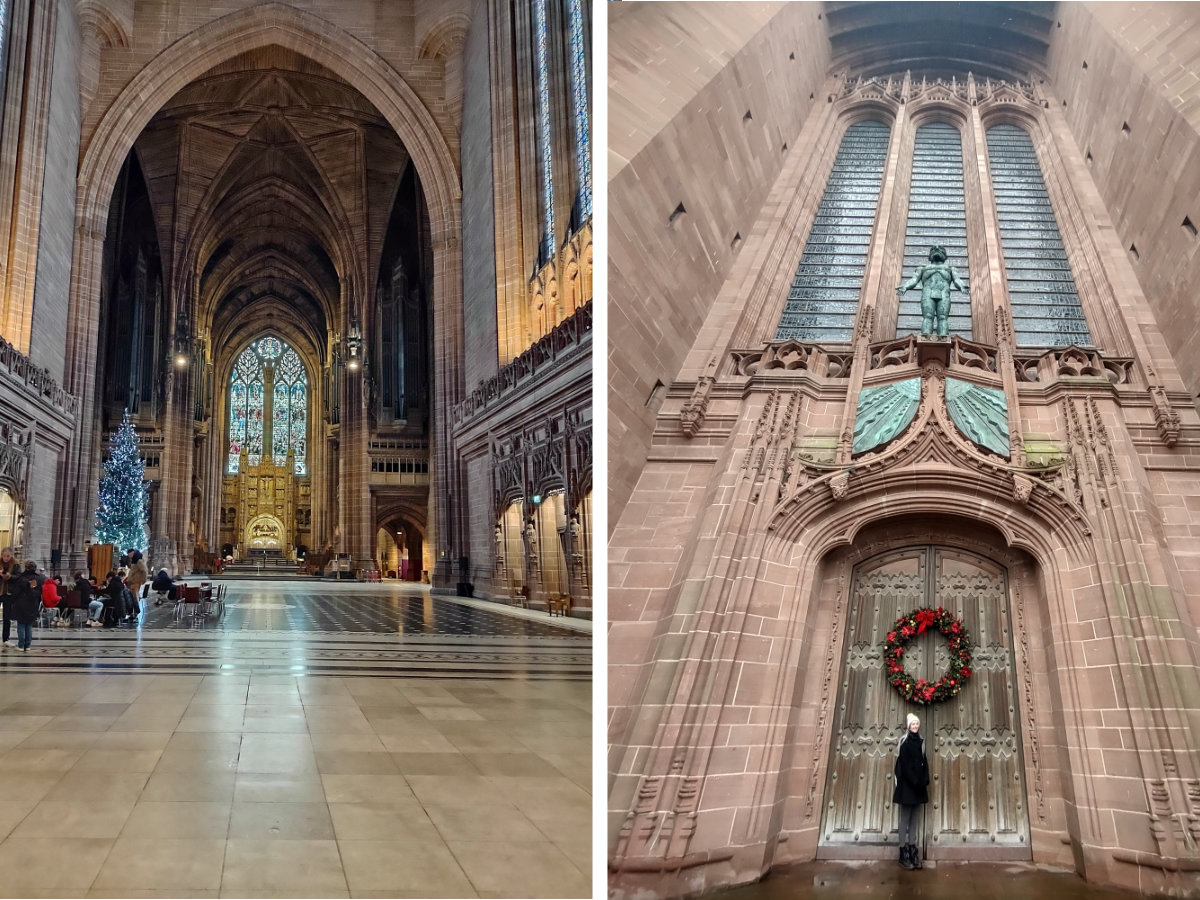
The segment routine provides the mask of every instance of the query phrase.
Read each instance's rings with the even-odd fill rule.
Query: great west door
[[[919,715],[931,771],[930,800],[920,819],[925,855],[931,858],[1030,858],[1029,829],[1019,741],[1014,667],[1005,568],[984,557],[949,547],[921,546],[892,551],[863,562],[854,571],[838,703],[835,714],[818,855],[824,858],[881,857],[895,852],[897,845],[897,811],[892,804],[894,757],[908,711]],[[906,703],[884,678],[883,649],[887,633],[899,616],[924,606],[943,606],[966,626],[973,640],[972,677],[956,698],[929,706]],[[948,669],[948,642],[938,631],[931,631],[907,643],[906,670],[934,682]]]

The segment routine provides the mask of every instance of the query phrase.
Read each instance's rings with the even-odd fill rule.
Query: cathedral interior
[[[793,865],[792,885],[827,875],[826,862],[922,860],[951,869],[958,862],[1057,867],[1098,886],[1156,895],[1196,896],[1200,661],[1200,415],[1196,341],[1200,327],[1200,17],[1195,3],[820,3],[796,4],[610,4],[609,25],[608,687],[608,866],[611,897],[686,896],[748,883]],[[918,715],[932,779],[915,839],[900,840],[895,760],[909,712]]]
[[[496,3],[491,0],[0,0],[0,542],[26,570],[4,573],[0,679],[0,863],[9,874],[0,893],[15,896],[591,896],[592,368],[591,2]],[[148,505],[142,563],[175,579],[168,589],[107,572],[129,545],[99,540],[102,473],[126,415],[136,434]],[[26,866],[34,848],[63,843],[65,860]]]
[[[6,209],[3,330],[5,455],[0,534],[22,557],[77,566],[92,539],[98,477],[108,438],[127,409],[139,435],[150,494],[149,555],[171,571],[210,570],[218,558],[278,557],[324,571],[334,559],[348,570],[493,596],[572,597],[572,609],[590,610],[591,527],[590,370],[591,313],[590,19],[579,0],[493,14],[481,3],[356,4],[344,29],[303,4],[268,3],[185,15],[176,5],[153,11],[131,0],[36,4],[15,0],[4,5],[5,139],[0,149]]]

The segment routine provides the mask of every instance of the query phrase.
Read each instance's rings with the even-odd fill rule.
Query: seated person
[[[54,579],[46,578],[42,585],[41,594],[41,613],[43,621],[43,625],[58,624],[60,620],[59,607],[62,599],[61,592],[61,579],[57,575]]]
[[[117,571],[110,571],[106,577],[105,583],[100,595],[103,601],[103,610],[100,621],[107,627],[114,626],[124,616],[123,597],[124,585]]]
[[[138,612],[137,604],[132,591],[125,582],[129,571],[125,568],[119,568],[116,573],[119,589],[116,607],[119,613],[119,622],[129,622],[136,619]]]
[[[177,590],[172,580],[165,569],[160,569],[153,579],[150,589],[158,595],[155,601],[156,606],[161,605],[165,599],[173,600],[177,599]]]
[[[104,608],[104,602],[93,592],[93,582],[84,576],[82,572],[75,572],[75,590],[79,591],[80,597],[80,607],[88,610],[88,625],[94,627],[101,627],[101,614]]]

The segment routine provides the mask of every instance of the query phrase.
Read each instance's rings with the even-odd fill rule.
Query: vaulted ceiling
[[[945,77],[965,75],[969,71],[980,77],[1024,80],[1044,70],[1051,35],[1055,27],[1055,2],[826,2],[823,8],[831,43],[833,68],[867,77],[894,74],[910,69],[916,76]]]
[[[209,331],[213,347],[237,345],[265,328],[274,327],[317,355],[323,352],[327,331],[340,329],[342,298],[361,304],[372,292],[379,254],[396,191],[410,157],[392,129],[364,97],[337,76],[308,59],[276,46],[237,56],[188,85],[157,113],[135,144],[153,208],[165,282],[181,297],[195,291],[195,327]]]

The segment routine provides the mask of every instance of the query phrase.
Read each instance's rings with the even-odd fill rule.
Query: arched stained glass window
[[[954,267],[964,285],[969,285],[969,278],[961,137],[957,127],[944,123],[929,123],[918,128],[915,139],[902,276],[906,279],[929,262],[928,256],[931,245],[942,245],[947,251],[947,263]],[[905,293],[899,301],[897,334],[922,333],[921,292],[919,288]],[[948,318],[949,333],[970,339],[972,335],[971,305],[965,294],[954,291]]]
[[[239,471],[241,452],[246,451],[248,466],[259,465],[269,446],[272,461],[279,466],[286,465],[288,450],[293,452],[295,474],[306,475],[306,434],[308,411],[307,374],[297,352],[276,337],[267,336],[251,344],[237,357],[229,382],[229,450],[227,472],[233,475]]]
[[[874,223],[890,135],[889,126],[875,121],[862,121],[849,126],[841,143],[775,335],[775,340],[795,339],[818,342],[847,343],[851,341]]]
[[[1018,346],[1045,346],[1090,345],[1091,339],[1060,233],[1031,138],[1021,127],[1001,123],[986,130],[986,140],[1015,337]]]

